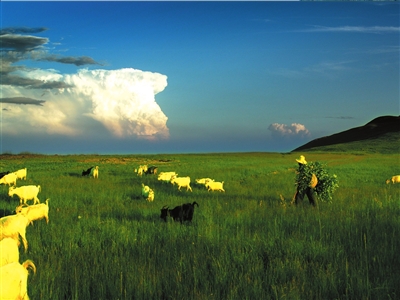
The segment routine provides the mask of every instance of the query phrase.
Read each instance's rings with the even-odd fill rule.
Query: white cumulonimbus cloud
[[[21,88],[10,85],[3,85],[3,97],[25,97],[22,99],[36,99],[42,101],[40,105],[20,105],[3,103],[2,123],[3,133],[13,134],[24,133],[39,133],[44,131],[48,133],[75,136],[100,135],[99,131],[104,130],[104,127],[115,136],[120,138],[133,137],[148,139],[169,138],[169,130],[166,124],[168,119],[155,100],[155,95],[164,90],[167,85],[167,76],[157,73],[147,72],[130,68],[114,70],[95,70],[81,69],[75,74],[60,74],[53,70],[42,70],[30,71],[22,74],[25,78],[46,81],[64,82],[65,88],[42,90]]]
[[[308,129],[303,125],[298,123],[293,123],[290,125],[275,123],[271,123],[268,128],[271,132],[273,137],[294,137],[303,138],[310,137],[310,133]]]

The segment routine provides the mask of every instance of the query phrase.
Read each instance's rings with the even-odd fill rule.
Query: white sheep
[[[7,237],[7,238],[2,239],[0,242],[0,267],[10,263],[17,262],[19,262],[19,248],[18,250],[19,243],[15,240],[12,238]]]
[[[10,184],[16,185],[17,175],[14,173],[10,173],[5,175],[1,178],[0,179],[0,184],[6,184],[10,186],[12,185]]]
[[[155,195],[153,190],[151,189],[150,188],[148,195],[149,196],[145,199],[149,202],[155,201],[154,200]]]
[[[198,184],[202,184],[205,185],[207,181],[212,181],[212,182],[215,180],[208,178],[202,178],[200,179],[196,179],[196,183]]]
[[[148,165],[140,165],[138,169],[135,169],[135,173],[136,171],[138,176],[142,176],[144,172],[145,173],[147,171],[148,167]]]
[[[21,236],[24,246],[26,252],[28,247],[28,243],[26,237],[26,227],[30,224],[30,220],[25,216],[21,214],[13,215],[7,216],[0,218],[0,240],[1,240],[7,237],[10,237],[17,241],[19,245],[19,236]]]
[[[16,174],[17,178],[18,179],[22,179],[26,180],[27,174],[27,168],[26,168],[13,172]]]
[[[46,201],[47,202],[38,204],[25,207],[24,208],[22,204],[16,208],[16,213],[18,214],[22,214],[27,217],[30,221],[31,225],[33,221],[39,220],[45,218],[47,223],[49,222],[48,211],[49,213],[49,207],[48,203],[49,199],[46,199]]]
[[[169,182],[170,181],[172,176],[177,176],[179,175],[175,172],[171,171],[172,172],[163,172],[159,173],[158,178],[159,181],[165,181]]]
[[[0,267],[0,299],[20,299],[29,300],[27,288],[28,268],[32,268],[33,272],[36,273],[36,267],[31,260],[27,260],[23,263],[15,262]]]
[[[97,165],[93,170],[92,173],[93,171],[93,178],[98,178],[99,170]]]
[[[175,182],[178,186],[178,189],[179,191],[181,187],[186,187],[188,191],[189,190],[192,191],[191,187],[190,186],[190,177],[176,177],[175,175],[173,176],[172,176],[170,181],[174,186]]]
[[[24,203],[25,205],[27,200],[33,200],[35,204],[40,202],[37,196],[41,189],[40,185],[37,186],[33,185],[30,185],[26,186],[22,186],[17,188],[13,187],[9,187],[9,196],[12,197],[13,195],[17,195],[20,199],[20,204]]]
[[[386,184],[389,184],[391,181],[394,185],[394,183],[400,183],[400,175],[394,175],[396,176],[392,176],[390,179],[386,180]]]
[[[223,188],[223,183],[225,182],[217,182],[211,181],[207,181],[205,185],[205,186],[208,190],[209,191],[218,191],[225,192],[225,190]]]

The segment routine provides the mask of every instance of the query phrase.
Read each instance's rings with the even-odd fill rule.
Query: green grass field
[[[31,299],[290,299],[400,299],[400,185],[386,185],[384,180],[399,173],[399,154],[349,153],[306,153],[307,160],[326,163],[329,172],[338,176],[339,184],[331,203],[320,202],[316,209],[309,205],[307,198],[301,205],[291,206],[290,202],[295,192],[296,159],[300,154],[256,153],[151,155],[112,156],[98,155],[44,156],[28,154],[21,155],[2,155],[0,162],[1,171],[28,168],[27,181],[18,181],[16,185],[40,184],[42,189],[39,197],[42,203],[50,197],[49,225],[43,219],[27,227],[28,251],[21,254],[21,260],[33,259],[38,272],[28,278],[28,289]],[[140,164],[157,165],[159,171],[176,171],[181,176],[191,176],[193,192],[178,191],[176,186],[158,181],[155,175],[139,177],[133,171]],[[198,202],[192,223],[183,225],[171,221],[164,223],[159,217],[161,208],[165,205],[173,206],[194,201]],[[11,212],[19,203],[17,197],[10,199],[7,186],[1,185],[0,190],[0,211],[3,215]],[[204,186],[196,186],[195,178],[209,177],[224,182],[225,193],[207,192]],[[155,192],[155,200],[151,204],[140,197],[142,183],[149,185]],[[82,170],[95,165],[99,165],[99,179],[81,177]]]

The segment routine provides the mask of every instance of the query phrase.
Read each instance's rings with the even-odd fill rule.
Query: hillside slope
[[[315,139],[293,150],[292,152],[303,151],[332,151],[363,150],[378,152],[383,152],[377,148],[382,148],[384,152],[400,152],[399,146],[400,128],[400,116],[382,116],[372,120],[363,126],[357,127],[325,137]]]

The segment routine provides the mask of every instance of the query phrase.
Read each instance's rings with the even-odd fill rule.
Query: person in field
[[[316,176],[307,164],[305,156],[301,155],[299,159],[296,159],[298,166],[296,181],[297,189],[292,202],[297,205],[303,200],[306,194],[311,205],[316,206],[317,204],[317,194],[315,188],[318,184],[318,180]]]

